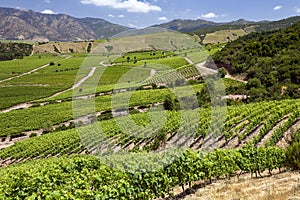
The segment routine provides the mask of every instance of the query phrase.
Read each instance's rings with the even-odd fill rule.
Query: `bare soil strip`
[[[300,129],[300,118],[298,118],[292,126],[284,133],[282,138],[277,142],[276,146],[282,147],[283,148],[287,148],[289,146],[288,141],[290,141],[291,137],[291,133]]]
[[[276,129],[280,128],[287,120],[288,122],[288,117],[291,115],[289,114],[285,116],[277,122],[276,121],[275,127],[274,125],[270,131],[268,131],[268,132],[257,145],[259,146],[263,146],[264,147],[266,142],[271,138]]]

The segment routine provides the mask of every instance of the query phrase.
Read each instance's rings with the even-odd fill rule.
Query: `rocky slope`
[[[10,8],[0,8],[0,39],[20,39],[40,41],[72,41],[96,39],[102,38],[109,37],[129,29],[129,28],[119,25],[108,22],[102,19],[88,18],[80,19],[72,17],[67,15],[61,14],[44,14],[36,12],[29,10],[21,10]]]

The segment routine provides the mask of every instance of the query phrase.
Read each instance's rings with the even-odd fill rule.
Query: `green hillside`
[[[258,33],[254,33],[247,35],[227,44],[222,50],[216,53],[213,57],[214,62],[220,67],[224,67],[233,75],[244,75],[245,79],[249,81],[245,89],[249,89],[248,93],[255,96],[255,93],[259,93],[264,98],[282,98],[285,96],[296,98],[300,96],[299,90],[300,76],[300,22],[285,29],[281,29],[276,31]]]

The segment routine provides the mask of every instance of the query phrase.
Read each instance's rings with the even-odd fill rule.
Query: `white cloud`
[[[131,23],[130,23],[127,25],[131,28],[140,28],[138,26]]]
[[[121,14],[121,15],[116,16],[119,18],[124,18],[125,16]]]
[[[108,14],[108,17],[116,18],[115,17],[113,14]]]
[[[186,9],[183,13],[187,14],[190,13],[191,9]]]
[[[16,9],[24,11],[27,11],[27,9],[17,6],[16,8],[15,6]]]
[[[161,11],[162,9],[158,6],[152,5],[147,2],[143,2],[136,0],[93,0],[81,0],[81,3],[84,4],[89,4],[99,6],[103,6],[110,7],[114,9],[123,9],[127,11],[127,12],[140,13],[147,13],[151,11]]]
[[[49,3],[50,3],[50,0],[44,0],[44,2]]]
[[[163,21],[167,21],[169,19],[166,17],[159,17],[158,20]]]
[[[296,8],[296,12],[299,13],[300,13],[300,8]]]
[[[280,5],[278,5],[274,7],[274,8],[272,9],[276,11],[281,9],[283,7]]]
[[[57,14],[53,11],[48,9],[46,9],[40,13],[47,14]]]
[[[219,16],[215,14],[216,13],[211,12],[210,13],[204,14],[201,15],[202,18],[216,18]]]

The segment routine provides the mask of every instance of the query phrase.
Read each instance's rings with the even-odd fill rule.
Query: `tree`
[[[55,52],[59,54],[61,53],[55,45],[53,45],[54,51]]]
[[[91,52],[92,44],[93,43],[88,43],[87,52],[90,53]]]
[[[169,111],[175,110],[179,110],[179,103],[178,101],[175,97],[170,94],[168,94],[165,99],[163,105],[166,110],[171,110]]]
[[[109,53],[110,52],[113,50],[113,46],[107,45],[109,46],[105,46],[105,47]]]
[[[197,92],[196,96],[197,94],[198,103],[200,107],[206,107],[210,106],[211,101],[211,97],[207,86],[206,85],[199,91],[201,92]]]
[[[252,78],[251,80],[250,78],[246,86],[246,89],[257,88],[261,87],[261,83],[259,79],[257,78]]]
[[[225,68],[223,67],[219,69],[219,73],[222,79],[223,78],[227,75],[227,72]]]

